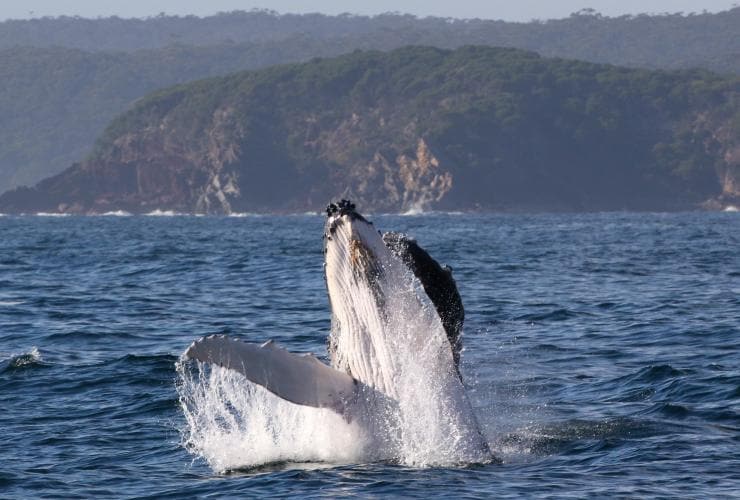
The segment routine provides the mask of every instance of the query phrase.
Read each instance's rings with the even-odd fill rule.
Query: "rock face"
[[[701,73],[654,72],[548,59],[518,50],[469,47],[453,51],[416,47],[386,53],[358,52],[342,57],[231,75],[166,89],[144,99],[109,125],[86,160],[33,187],[13,190],[0,197],[0,212],[39,212],[98,213],[119,210],[141,213],[158,209],[204,213],[259,212],[291,212],[321,209],[330,198],[349,197],[370,211],[477,210],[590,210],[633,209],[668,210],[694,208],[709,200],[721,204],[738,198],[740,154],[740,81]]]
[[[453,186],[453,175],[440,167],[440,162],[430,150],[424,139],[420,137],[415,151],[404,152],[389,160],[380,151],[375,152],[371,161],[367,165],[359,164],[353,165],[347,178],[342,196],[346,198],[355,200],[362,205],[385,211],[421,211],[431,208],[435,202],[440,202]],[[341,186],[344,173],[340,171],[334,173],[336,183]]]

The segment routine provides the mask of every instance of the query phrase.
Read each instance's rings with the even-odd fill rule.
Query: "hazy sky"
[[[66,15],[77,15],[91,17],[117,15],[123,17],[143,17],[155,15],[161,12],[180,15],[194,14],[201,16],[213,14],[220,11],[247,10],[254,8],[267,8],[281,12],[321,12],[331,14],[346,12],[362,14],[374,14],[391,11],[398,11],[423,16],[430,15],[448,17],[469,18],[474,17],[523,21],[563,17],[588,6],[608,16],[642,13],[721,11],[738,4],[739,0],[522,0],[363,0],[315,0],[311,1],[285,0],[209,0],[205,1],[183,0],[0,0],[0,19]]]

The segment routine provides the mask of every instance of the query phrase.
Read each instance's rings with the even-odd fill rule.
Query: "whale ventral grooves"
[[[452,349],[454,363],[459,372],[460,353],[462,349],[461,334],[464,321],[464,308],[451,268],[440,264],[412,238],[403,233],[387,232],[381,234],[382,241],[386,248],[398,257],[420,282],[426,294],[436,309]],[[354,203],[346,199],[329,203],[326,209],[328,219],[325,238],[331,240],[336,230],[343,222],[343,216],[348,216],[351,221],[360,221],[372,224],[357,211]],[[379,275],[383,270],[373,265],[374,272],[366,275],[370,277]],[[367,264],[374,264],[373,259],[361,259]],[[359,241],[352,241],[352,245],[358,245],[353,250],[360,249]],[[358,253],[354,251],[349,254],[354,256]]]

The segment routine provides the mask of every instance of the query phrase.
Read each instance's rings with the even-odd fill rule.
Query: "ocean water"
[[[179,400],[176,362],[193,339],[223,332],[256,342],[272,339],[295,351],[310,351],[324,357],[329,314],[322,268],[322,216],[189,217],[161,213],[159,217],[0,217],[0,498],[63,497],[322,496],[495,497],[740,497],[740,217],[735,213],[540,215],[465,215],[371,216],[379,229],[407,231],[439,260],[452,266],[467,310],[462,371],[479,420],[494,452],[504,463],[415,468],[387,462],[353,463],[343,450],[326,445],[320,461],[254,463],[250,442],[223,442],[226,456],[236,448],[253,463],[219,472],[184,444],[186,424]]]

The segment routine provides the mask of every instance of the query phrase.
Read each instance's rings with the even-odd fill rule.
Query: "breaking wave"
[[[171,210],[166,210],[156,209],[144,215],[151,216],[179,216],[184,215],[184,214]]]
[[[121,217],[129,216],[133,215],[129,212],[122,210],[119,210],[115,211],[110,211],[99,214],[101,216],[110,216]]]
[[[228,217],[239,218],[254,217],[260,215],[258,214],[246,212],[233,212],[228,214]]]
[[[404,211],[399,214],[405,216],[416,216],[425,214],[427,212],[425,209],[425,204],[421,203],[415,203],[408,208]]]

